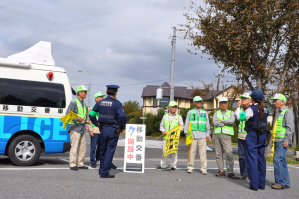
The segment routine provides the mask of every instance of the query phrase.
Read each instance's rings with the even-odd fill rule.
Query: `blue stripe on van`
[[[30,130],[40,135],[44,142],[45,146],[45,153],[58,153],[63,152],[63,146],[64,142],[70,142],[70,137],[68,131],[68,126],[66,129],[62,129],[63,123],[58,119],[60,118],[39,117],[16,116],[12,115],[0,115],[0,154],[4,154],[7,143],[11,136],[16,133],[22,130]]]

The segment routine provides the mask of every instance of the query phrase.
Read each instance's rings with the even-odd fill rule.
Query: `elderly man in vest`
[[[177,112],[177,104],[175,101],[171,101],[169,104],[169,112],[171,113],[164,115],[160,124],[160,131],[162,132],[163,136],[163,140],[162,157],[161,161],[160,166],[155,169],[160,170],[166,171],[167,169],[167,160],[169,160],[170,166],[170,170],[171,172],[176,171],[177,155],[177,153],[171,153],[173,154],[166,156],[168,157],[164,157],[164,148],[166,136],[166,133],[170,130],[178,126],[179,125],[181,125],[181,129],[183,132],[184,126],[184,124],[182,118],[179,114],[175,113]],[[170,157],[171,155],[171,159]]]
[[[96,164],[99,164],[100,162],[100,132],[99,128],[92,123],[88,126],[88,127],[90,138],[90,160],[91,166],[92,168],[96,168]],[[96,103],[102,100],[106,95],[101,92],[97,92],[94,96],[95,101]],[[92,105],[88,110],[88,114],[89,114],[95,105]],[[98,115],[99,115],[97,112],[96,116],[98,119]]]
[[[237,178],[234,174],[233,170],[234,162],[232,150],[231,138],[234,134],[234,130],[233,126],[235,121],[235,114],[234,112],[227,109],[228,105],[228,99],[225,97],[221,97],[219,100],[220,110],[216,111],[213,117],[214,129],[214,135],[216,155],[216,164],[217,162],[219,172],[215,175],[218,177],[223,176],[225,176],[223,158],[224,155],[226,158],[226,165],[228,176],[228,177],[233,179],[237,179]]]
[[[87,116],[88,112],[88,109],[83,100],[86,98],[88,89],[85,86],[81,85],[77,87],[77,98],[71,101],[69,105],[66,114],[70,111],[76,113],[79,117],[75,119],[71,122],[70,121],[68,131],[70,134],[71,143],[70,156],[70,169],[76,171],[79,169],[88,169],[88,167],[84,166],[84,160],[86,151],[86,147],[85,130],[86,132],[85,124],[89,124],[91,123]]]
[[[277,124],[275,136],[274,157],[273,163],[274,169],[275,183],[271,185],[273,189],[281,189],[290,188],[290,179],[288,171],[286,156],[286,153],[291,142],[294,131],[294,115],[293,111],[286,106],[286,101],[287,101],[286,97],[282,94],[275,94],[275,96],[269,99],[274,101],[274,105],[278,110],[278,117],[276,122]]]
[[[251,104],[251,98],[249,94],[250,93],[245,93],[238,97],[242,100],[238,101],[238,107],[236,111],[236,117],[238,121],[239,119],[238,134],[238,151],[239,161],[240,173],[241,175],[237,178],[245,180],[249,179],[248,177],[248,173],[245,165],[246,163],[246,154],[245,141],[247,133],[245,129],[245,125],[247,120],[249,119],[250,115],[253,115],[252,109],[250,108]]]
[[[196,154],[197,149],[198,147],[200,158],[201,170],[203,175],[207,175],[207,157],[206,153],[207,141],[209,140],[210,134],[210,125],[208,115],[206,111],[202,109],[203,101],[203,99],[199,96],[195,96],[193,99],[193,103],[195,107],[195,108],[189,111],[188,111],[185,123],[184,132],[187,136],[189,127],[189,122],[191,122],[191,126],[192,134],[193,139],[190,147],[189,154],[188,164],[187,169],[188,167],[187,173],[192,173],[194,169],[194,162]]]

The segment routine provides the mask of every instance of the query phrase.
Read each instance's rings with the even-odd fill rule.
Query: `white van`
[[[51,43],[41,41],[32,47],[20,53],[12,55],[6,58],[0,58],[0,153],[9,156],[10,160],[16,165],[28,166],[34,164],[39,158],[42,151],[47,154],[52,153],[60,153],[69,151],[70,147],[70,137],[66,129],[62,129],[62,122],[58,119],[65,115],[67,107],[72,99],[72,91],[66,71],[62,68],[56,67],[51,52]]]

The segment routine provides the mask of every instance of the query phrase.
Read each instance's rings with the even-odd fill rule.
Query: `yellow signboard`
[[[65,129],[68,124],[73,120],[79,117],[77,114],[71,111],[69,111],[69,113],[63,117],[59,119],[63,122],[63,129]]]
[[[193,139],[192,135],[191,122],[189,122],[188,133],[187,134],[186,141],[186,145],[188,145],[192,143]]]
[[[180,125],[176,127],[167,132],[166,137],[164,149],[164,157],[165,157],[172,153],[177,153],[179,142],[181,129],[181,125]]]
[[[271,149],[270,162],[273,162],[274,154],[275,139],[276,133],[277,123],[277,119],[272,130],[272,145]]]

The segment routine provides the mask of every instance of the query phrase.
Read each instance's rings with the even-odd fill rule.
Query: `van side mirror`
[[[72,93],[73,95],[77,95],[76,94],[75,90],[71,87]]]

